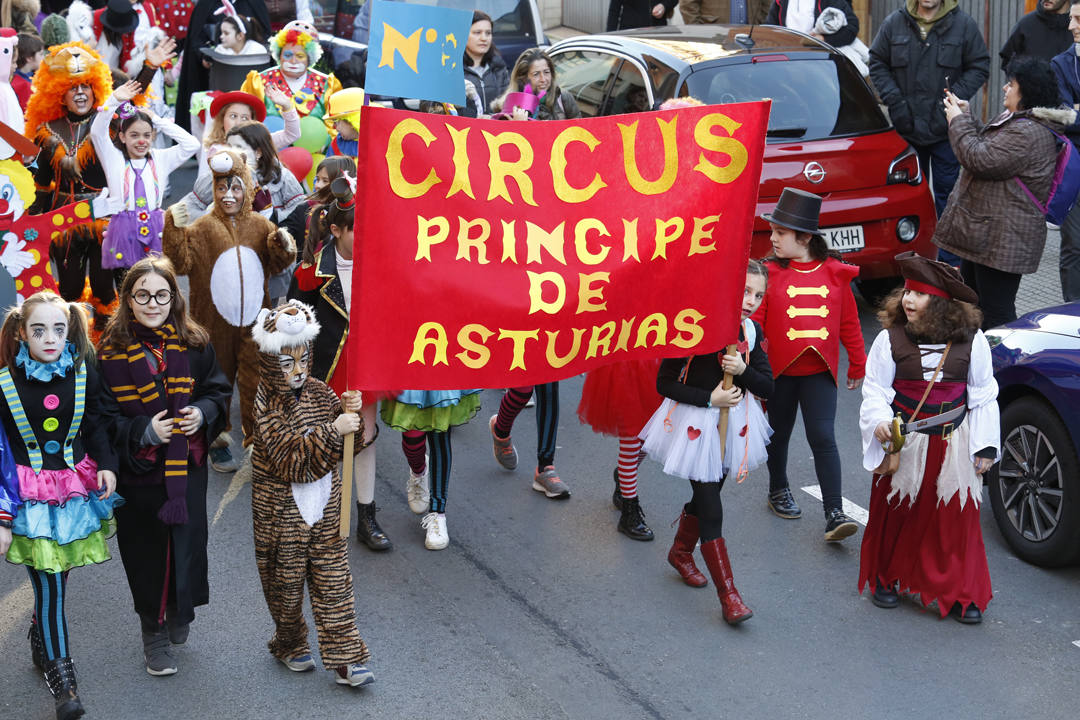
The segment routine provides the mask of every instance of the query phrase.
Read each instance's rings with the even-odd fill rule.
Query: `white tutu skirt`
[[[720,409],[700,407],[677,403],[669,398],[665,399],[642,430],[640,437],[644,442],[643,450],[651,457],[662,464],[666,474],[701,482],[717,482],[733,470],[747,472],[763,463],[767,458],[766,446],[772,433],[757,398],[748,397],[729,412],[726,446],[728,458],[723,458],[718,427]]]

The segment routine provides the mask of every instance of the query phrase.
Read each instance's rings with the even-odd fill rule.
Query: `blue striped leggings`
[[[41,634],[47,659],[54,660],[58,658],[69,657],[68,634],[65,611],[65,601],[68,572],[56,574],[38,570],[28,566],[27,568],[35,595],[35,618]]]
[[[502,437],[509,436],[513,424],[517,416],[524,407],[530,395],[536,393],[537,448],[537,469],[541,471],[546,467],[554,464],[559,416],[559,394],[558,381],[530,387],[512,388],[507,391],[500,405],[498,416],[495,424],[497,433]],[[505,427],[505,434],[498,432]]]

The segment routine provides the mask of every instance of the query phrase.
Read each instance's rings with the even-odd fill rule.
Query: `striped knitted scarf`
[[[163,410],[168,410],[167,417],[175,420],[168,444],[158,448],[165,451],[164,482],[167,500],[158,513],[159,520],[170,525],[187,523],[186,492],[189,445],[188,438],[180,428],[180,410],[189,405],[194,383],[190,370],[187,348],[181,341],[170,319],[155,330],[134,322],[129,327],[134,340],[125,350],[109,347],[101,357],[102,374],[125,415],[129,417],[145,416],[151,417]],[[164,386],[167,397],[163,398],[159,391],[144,348],[152,352],[163,346],[165,350],[158,362],[159,370],[164,363]]]

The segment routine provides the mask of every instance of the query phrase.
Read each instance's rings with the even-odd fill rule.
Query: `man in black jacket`
[[[959,164],[948,141],[948,127],[943,108],[944,91],[947,87],[960,99],[971,100],[989,77],[989,52],[977,25],[971,17],[958,8],[958,0],[906,0],[905,6],[891,13],[884,21],[870,49],[870,77],[898,132],[917,150],[923,171],[931,174],[936,210],[940,217],[959,172]]]
[[[1034,11],[1025,15],[1017,22],[999,53],[1003,70],[1015,56],[1029,56],[1049,60],[1072,46],[1073,38],[1068,29],[1070,0],[1041,0]]]
[[[673,12],[679,0],[610,0],[606,31],[666,25],[668,15]]]

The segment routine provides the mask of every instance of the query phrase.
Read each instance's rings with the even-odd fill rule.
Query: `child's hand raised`
[[[129,102],[138,94],[141,89],[141,84],[134,80],[130,80],[119,87],[114,89],[113,96],[118,103]]]
[[[361,420],[359,415],[355,413],[343,413],[336,418],[333,423],[333,427],[338,434],[343,437],[350,434],[358,432],[361,426]]]
[[[713,407],[724,408],[728,408],[736,406],[742,399],[743,393],[742,389],[736,386],[724,390],[722,383],[717,385],[711,393],[710,400]]]

